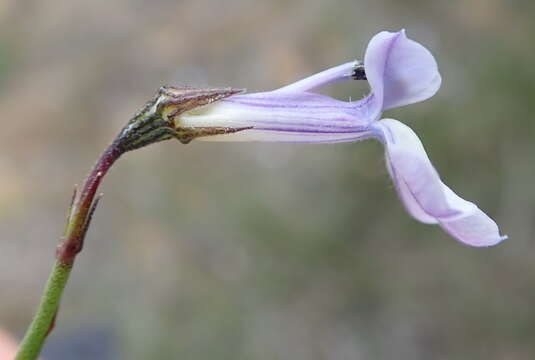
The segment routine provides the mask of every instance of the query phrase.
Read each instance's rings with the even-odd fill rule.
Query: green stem
[[[84,239],[100,197],[95,195],[103,177],[114,163],[124,152],[134,150],[161,141],[175,138],[185,144],[197,137],[231,133],[249,128],[226,128],[214,127],[192,128],[178,128],[173,119],[186,111],[223,99],[243,91],[229,88],[219,89],[166,88],[164,87],[137,113],[121,131],[117,137],[101,156],[86,179],[80,193],[76,192],[69,211],[64,235],[56,251],[56,261],[46,285],[40,304],[19,349],[16,360],[33,360],[37,358],[48,334],[53,329],[61,298],[77,254],[82,250]]]
[[[38,357],[47,335],[51,330],[58,310],[61,297],[71,271],[72,267],[64,266],[60,261],[56,261],[52,271],[45,286],[45,290],[40,303],[36,314],[21,344],[16,360],[24,360],[35,359]]]
[[[38,357],[47,336],[53,329],[61,298],[77,255],[82,249],[86,233],[100,197],[94,198],[103,177],[117,159],[124,153],[123,139],[120,135],[106,150],[99,159],[85,181],[80,193],[75,193],[68,215],[65,233],[56,251],[56,260],[44,290],[38,309],[23,339],[15,360],[33,360]]]

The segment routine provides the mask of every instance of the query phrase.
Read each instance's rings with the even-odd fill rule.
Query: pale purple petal
[[[466,244],[474,246],[487,246],[494,245],[505,239],[505,236],[500,236],[498,227],[494,221],[484,213],[474,204],[461,198],[442,182],[438,174],[429,160],[421,142],[417,136],[410,128],[396,120],[390,119],[384,119],[372,125],[372,129],[376,132],[378,138],[384,143],[385,147],[387,166],[401,199],[410,214],[419,220],[426,223],[438,223],[451,235]]]
[[[325,86],[347,80],[351,80],[353,71],[357,63],[355,60],[323,71],[291,84],[278,89],[275,91],[298,92],[311,92]]]
[[[407,38],[404,30],[396,33],[384,31],[374,36],[371,40],[366,51],[364,62],[366,74],[374,99],[373,113],[378,116],[384,110],[422,101],[434,95],[441,85],[441,79],[434,56],[424,47],[420,44]]]
[[[201,137],[197,140],[203,141],[218,142],[271,142],[294,143],[331,143],[354,142],[372,138],[374,134],[370,131],[366,131],[350,133],[329,133],[321,132],[317,133],[311,132],[295,132],[251,129],[230,134]]]
[[[178,125],[182,127],[253,127],[253,129],[244,131],[231,135],[209,137],[205,140],[231,140],[309,142],[327,142],[350,141],[361,139],[363,133],[369,133],[368,128],[370,120],[362,110],[359,102],[344,102],[320,94],[310,93],[299,93],[275,91],[271,92],[239,95],[185,113],[180,116]]]

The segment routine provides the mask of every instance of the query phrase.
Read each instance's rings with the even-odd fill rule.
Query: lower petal
[[[378,139],[384,143],[388,168],[401,199],[410,214],[420,221],[427,223],[438,223],[446,231],[461,242],[473,246],[492,246],[507,238],[500,235],[498,227],[494,221],[484,213],[474,204],[461,198],[442,182],[438,174],[432,165],[419,138],[410,128],[396,120],[390,119],[385,119],[375,123],[372,127]]]

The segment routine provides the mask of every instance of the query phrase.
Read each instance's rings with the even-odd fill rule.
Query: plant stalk
[[[56,259],[46,285],[39,305],[35,315],[22,341],[15,360],[32,360],[37,358],[48,335],[53,329],[63,292],[70,275],[77,254],[82,250],[85,236],[100,197],[94,197],[103,178],[112,165],[125,151],[121,142],[121,137],[117,137],[103,153],[84,182],[80,192],[75,191],[68,215],[64,234],[56,250]]]
[[[156,94],[128,123],[101,156],[86,179],[79,193],[76,189],[69,210],[64,234],[56,250],[56,259],[36,313],[21,343],[16,360],[33,360],[37,358],[48,335],[53,330],[61,298],[77,255],[83,248],[85,236],[90,224],[92,216],[99,202],[100,196],[95,196],[102,179],[114,163],[123,153],[162,141],[174,138],[185,144],[198,137],[232,133],[248,129],[251,127],[237,128],[213,127],[185,128],[179,127],[174,118],[187,111],[231,96],[244,91],[240,89],[224,88],[209,88],[205,89],[161,87]]]

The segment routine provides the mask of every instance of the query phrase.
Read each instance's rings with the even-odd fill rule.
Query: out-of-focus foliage
[[[251,91],[272,89],[333,65],[361,57],[369,38],[380,30],[407,28],[408,35],[430,48],[438,60],[444,82],[438,94],[429,101],[385,114],[410,124],[421,137],[445,182],[493,216],[511,239],[496,248],[472,249],[455,242],[437,227],[423,225],[409,218],[396,197],[384,166],[382,147],[375,142],[335,145],[228,144],[195,142],[187,146],[171,141],[124,156],[104,182],[104,198],[66,292],[56,330],[50,339],[56,359],[62,359],[57,346],[72,344],[73,334],[102,329],[101,335],[83,337],[94,346],[111,347],[109,358],[262,359],[533,359],[535,355],[535,252],[533,238],[535,231],[535,145],[535,60],[533,2],[488,0],[424,1],[367,0],[255,1],[26,1],[2,0],[0,8],[0,325],[20,336],[28,323],[51,265],[73,183],[80,181],[100,152],[132,114],[163,84],[248,87]],[[362,97],[367,87],[353,84],[329,89],[331,95],[344,99]]]

